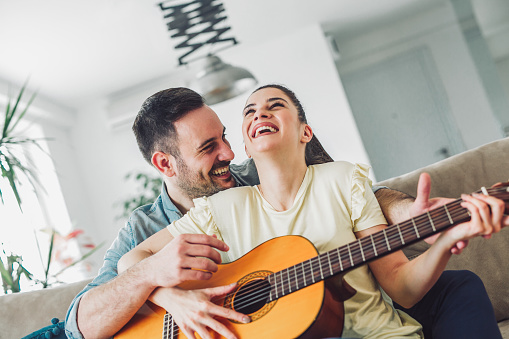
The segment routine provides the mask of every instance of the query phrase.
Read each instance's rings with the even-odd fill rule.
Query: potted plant
[[[35,94],[33,94],[23,109],[21,109],[21,101],[26,87],[26,83],[21,89],[15,101],[11,102],[11,98],[8,99],[3,120],[3,125],[0,131],[0,162],[1,178],[7,180],[19,207],[21,210],[21,199],[18,190],[19,180],[20,176],[25,176],[30,184],[35,188],[37,180],[32,170],[25,166],[19,155],[23,148],[34,145],[41,149],[36,139],[29,138],[15,133],[15,129],[23,118],[35,97]],[[0,201],[4,203],[3,193],[0,186]]]
[[[137,208],[144,205],[153,203],[160,193],[161,192],[162,180],[161,178],[143,173],[137,173],[131,172],[125,176],[124,180],[128,181],[133,180],[138,184],[137,195],[128,199],[127,199],[120,203],[122,207],[122,214],[117,217],[117,219],[128,218],[133,211]]]
[[[0,165],[1,175],[0,179],[6,179],[22,213],[22,201],[18,187],[23,183],[28,183],[35,189],[43,187],[37,181],[36,173],[23,161],[22,153],[30,146],[36,146],[39,150],[43,151],[38,142],[40,140],[27,137],[18,132],[17,128],[27,112],[35,97],[34,93],[23,107],[22,100],[27,84],[24,84],[15,99],[8,98],[3,119],[0,119],[0,137]],[[64,236],[51,228],[47,230],[50,235],[48,255],[43,255],[36,234],[36,241],[41,261],[44,268],[43,279],[35,278],[24,266],[22,256],[11,252],[8,253],[1,247],[0,260],[0,271],[4,293],[14,293],[20,291],[20,279],[24,276],[45,288],[58,282],[58,276],[71,267],[83,261],[99,249],[102,245],[96,246],[90,242],[81,245],[86,251],[82,256],[62,254],[68,243],[75,241],[78,236],[84,232],[80,230],[76,230]],[[60,263],[60,269],[52,272],[49,268]],[[4,204],[4,194],[0,185],[0,200]],[[48,258],[45,262],[42,257]]]
[[[32,274],[23,266],[22,261],[22,257],[11,252],[9,256],[2,248],[3,255],[0,254],[0,270],[2,281],[3,289],[5,294],[10,293],[15,293],[20,291],[20,280],[23,275],[29,280],[32,280]]]

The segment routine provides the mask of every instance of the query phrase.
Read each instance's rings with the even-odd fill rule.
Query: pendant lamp
[[[182,40],[174,48],[179,49],[184,49],[188,50],[178,58],[180,65],[189,64],[188,59],[191,54],[197,55],[196,51],[203,51],[202,47],[207,46],[211,48],[207,54],[203,53],[190,64],[191,69],[198,69],[188,86],[203,96],[207,104],[211,105],[219,103],[239,95],[254,87],[257,83],[256,79],[248,70],[225,63],[211,50],[220,48],[224,49],[225,45],[230,47],[237,44],[237,40],[230,36],[225,38],[224,34],[232,28],[224,25],[226,19],[225,10],[221,1],[215,0],[167,0],[158,4],[163,13],[168,30],[172,32],[171,37]]]

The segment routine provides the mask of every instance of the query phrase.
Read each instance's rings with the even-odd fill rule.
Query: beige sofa
[[[439,196],[457,198],[463,193],[471,193],[477,191],[483,186],[488,187],[498,182],[509,181],[509,138],[500,140],[463,153],[410,173],[381,182],[381,184],[415,196],[417,184],[420,173],[425,172],[430,174],[432,181],[431,197]],[[462,254],[453,256],[449,262],[447,269],[466,269],[472,271],[481,277],[494,307],[495,313],[504,338],[509,338],[509,228],[506,228],[489,240],[478,238],[471,240]],[[421,253],[430,246],[422,241],[403,250],[407,256],[411,258]]]
[[[509,180],[509,137],[450,158],[422,169],[382,182],[381,184],[415,195],[416,186],[419,173],[423,171],[430,173],[432,180],[432,195],[457,198],[462,193],[470,193],[477,190],[482,186],[489,186],[497,182]],[[505,229],[491,240],[477,239],[471,241],[467,249],[460,255],[453,257],[447,269],[468,269],[478,274],[482,279],[493,303],[497,319],[504,338],[509,339],[509,229]],[[50,325],[51,318],[56,317],[63,320],[68,306],[73,298],[84,286],[88,281],[76,283],[45,290],[0,296],[0,339],[19,338],[45,326]],[[428,247],[422,242],[405,249],[405,253],[411,257],[417,255]]]

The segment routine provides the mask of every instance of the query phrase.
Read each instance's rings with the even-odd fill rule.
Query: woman
[[[372,192],[366,166],[341,162],[313,165],[330,160],[314,137],[300,104],[292,92],[281,86],[269,85],[257,89],[248,99],[244,109],[242,130],[247,154],[254,159],[260,179],[260,185],[226,190],[208,198],[196,199],[194,208],[182,218],[156,234],[123,257],[119,266],[128,267],[165,247],[176,235],[190,233],[201,233],[214,236],[230,245],[230,251],[221,253],[222,262],[234,261],[261,243],[278,236],[294,234],[304,236],[315,244],[319,252],[327,251],[384,229],[386,223]],[[370,338],[422,338],[421,326],[405,313],[397,311],[384,298],[379,286],[396,302],[405,307],[410,307],[422,298],[438,279],[451,255],[450,249],[460,240],[465,240],[481,234],[490,234],[499,230],[480,220],[476,207],[477,200],[466,196],[462,205],[472,211],[472,222],[463,224],[444,233],[427,252],[410,263],[400,250],[352,271],[345,276],[345,280],[357,290],[356,294],[345,302],[345,319],[343,336]],[[317,153],[324,155],[316,160],[308,155]],[[480,197],[486,201],[490,198]]]

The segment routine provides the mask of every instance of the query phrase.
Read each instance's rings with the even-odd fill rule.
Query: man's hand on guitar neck
[[[503,216],[504,210],[504,204],[502,201],[492,197],[481,195],[462,195],[463,200],[462,207],[469,208],[472,215],[472,220],[468,222],[473,229],[481,223],[483,224],[482,228],[490,230],[489,234],[481,235],[485,238],[491,238],[491,233],[499,232],[502,227],[509,226],[509,217]],[[410,216],[414,217],[433,209],[453,201],[455,199],[443,198],[437,198],[429,199],[431,188],[431,180],[429,174],[422,173],[419,179],[416,198],[410,209]],[[468,240],[460,240],[451,249],[451,254],[460,254],[468,244]],[[425,239],[427,243],[432,244],[437,240],[441,233]],[[459,231],[450,231],[456,233]]]
[[[242,323],[246,323],[250,322],[249,317],[233,310],[216,305],[210,300],[219,299],[234,291],[237,286],[235,283],[230,285],[196,290],[185,290],[178,287],[168,288],[160,288],[156,289],[149,299],[163,308],[172,315],[173,319],[187,338],[195,338],[195,332],[203,339],[214,338],[208,331],[212,330],[229,339],[235,339],[236,337],[232,332],[215,318],[218,317],[229,319]]]
[[[419,178],[417,190],[417,196],[415,199],[407,194],[393,190],[383,189],[376,192],[376,196],[389,224],[395,224],[424,213],[430,210],[446,204],[454,200],[454,199],[438,197],[430,199],[431,181],[429,174],[423,172]],[[451,248],[451,254],[460,254],[468,244],[468,240],[457,241],[455,246]],[[434,243],[440,235],[440,233],[433,236],[426,238],[425,241],[430,244]],[[502,217],[502,227],[509,226],[509,216]],[[486,200],[485,197],[479,197],[475,200]]]
[[[431,179],[428,173],[422,173],[419,178],[417,190],[417,195],[409,210],[410,217],[413,218],[428,211],[454,201],[454,199],[448,198],[443,198],[439,197],[430,199],[431,185]],[[468,240],[464,241],[460,241],[451,249],[451,253],[456,254],[460,254],[464,248],[468,245]],[[429,244],[433,244],[441,234],[441,232],[425,239],[424,241]]]

